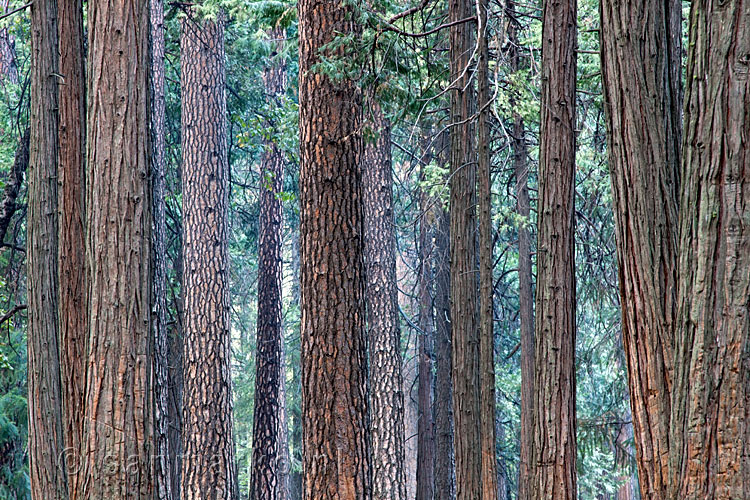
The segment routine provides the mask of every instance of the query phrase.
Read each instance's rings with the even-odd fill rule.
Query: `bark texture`
[[[28,317],[28,362],[29,470],[33,500],[64,499],[68,496],[64,448],[58,328],[58,279],[57,260],[58,224],[57,220],[58,102],[57,80],[55,76],[59,70],[57,35],[57,0],[40,0],[31,6],[31,77],[29,177],[27,235]]]
[[[479,313],[480,385],[481,401],[480,405],[482,470],[482,500],[497,500],[498,488],[496,450],[496,418],[494,350],[493,265],[493,244],[491,210],[491,180],[489,118],[490,94],[488,62],[489,58],[488,39],[488,0],[480,0],[477,5],[479,10],[478,35],[477,95],[479,111],[477,125],[477,162],[479,222],[479,262],[480,286]]]
[[[670,446],[672,481],[668,498],[691,500],[750,498],[750,142],[750,4],[742,0],[714,2],[704,0],[692,3],[690,21],[680,219],[680,246],[677,326],[675,341],[676,349]]]
[[[107,3],[93,2],[88,3],[89,55],[87,82],[88,107],[86,192],[87,254],[89,265],[89,315],[81,461],[77,495],[83,499],[144,499],[153,497],[152,444],[150,295],[151,291],[151,199],[149,176],[149,59],[148,55],[149,21],[148,1],[140,0],[115,0]]]
[[[335,51],[323,47],[340,34],[358,36],[360,29],[357,25],[351,8],[332,1],[301,0],[298,5],[300,56],[300,195],[301,217],[301,337],[304,500],[369,500],[371,496],[371,456],[368,432],[367,349],[365,334],[365,281],[363,259],[362,181],[360,167],[363,149],[361,96],[355,82],[345,77],[332,78],[314,67],[324,55],[328,57],[346,57],[343,46]]]
[[[4,240],[9,226],[14,214],[19,207],[17,201],[20,189],[23,182],[23,177],[27,170],[29,163],[30,137],[30,131],[28,126],[22,136],[15,154],[14,161],[12,166],[5,186],[3,199],[0,205],[0,245]]]
[[[535,336],[534,447],[532,452],[530,498],[536,500],[546,499],[571,500],[576,499],[576,426],[575,351],[576,326],[575,319],[574,214],[576,42],[576,0],[555,1],[544,2],[542,25],[542,86],[539,177],[537,278]]]
[[[615,210],[623,341],[628,367],[628,375],[641,493],[644,499],[665,499],[667,491],[670,403],[673,366],[677,283],[677,244],[682,92],[680,77],[681,37],[680,32],[681,2],[648,0],[625,2],[607,0],[600,2],[601,24],[601,60],[607,125],[609,161]]]
[[[252,474],[250,500],[281,500],[284,492],[280,480],[280,462],[282,453],[280,437],[281,426],[286,424],[281,418],[282,399],[281,384],[283,374],[282,355],[282,267],[281,242],[282,220],[282,205],[280,194],[283,188],[283,155],[277,144],[270,138],[264,141],[264,152],[261,161],[261,190],[258,253],[258,307],[254,421],[253,426],[253,443]],[[264,70],[263,78],[266,89],[266,98],[271,105],[277,104],[285,89],[285,66],[277,62]],[[283,29],[277,28],[269,32],[269,36],[278,40],[284,37]],[[270,122],[265,125],[270,130],[278,130],[276,124]],[[275,43],[280,48],[281,41]]]
[[[178,497],[172,490],[173,483],[171,475],[174,469],[172,462],[177,458],[170,453],[169,432],[169,408],[170,392],[169,369],[169,332],[166,324],[167,306],[166,302],[167,284],[166,259],[165,179],[166,169],[165,142],[166,115],[165,105],[165,36],[163,0],[150,0],[151,53],[151,112],[150,116],[151,144],[151,178],[153,194],[152,215],[153,274],[152,313],[151,324],[153,340],[154,426],[154,443],[155,449],[154,470],[155,496],[156,500],[171,500]]]
[[[228,500],[236,497],[231,391],[228,259],[228,215],[229,175],[226,118],[224,36],[223,14],[219,13],[216,19],[205,19],[189,10],[181,23],[181,56],[183,187],[183,222],[184,226],[183,265],[184,279],[183,420],[181,493],[184,500]]]
[[[372,125],[377,138],[365,145],[362,177],[364,212],[364,241],[370,386],[370,406],[372,441],[372,460],[373,500],[401,500],[406,498],[404,467],[404,405],[402,387],[400,332],[397,300],[395,243],[395,225],[393,209],[391,149],[390,126],[373,94],[370,102]]]
[[[474,122],[470,119],[476,109],[476,101],[470,80],[471,72],[469,66],[475,39],[473,26],[462,23],[450,27],[450,72],[453,91],[451,95],[451,120],[455,125],[451,131],[450,224],[452,351],[452,370],[455,443],[456,500],[476,500],[481,498],[482,451],[481,447],[479,335],[477,318],[478,304],[476,185],[476,142]],[[449,22],[458,22],[475,14],[472,3],[461,0],[451,0],[449,4]]]

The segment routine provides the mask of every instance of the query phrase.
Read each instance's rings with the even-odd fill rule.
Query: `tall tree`
[[[433,303],[431,291],[432,279],[432,228],[435,215],[430,206],[431,200],[426,191],[420,190],[419,247],[418,289],[419,319],[418,411],[418,430],[417,485],[416,500],[432,500],[434,495],[434,476],[435,448],[432,403],[433,369],[432,363],[433,341]],[[429,162],[429,155],[426,155],[425,162]]]
[[[363,262],[362,182],[360,168],[363,150],[361,98],[356,84],[349,76],[325,74],[319,65],[322,57],[346,59],[346,44],[328,45],[338,36],[358,37],[360,30],[351,7],[333,1],[301,0],[298,4],[300,59],[299,99],[300,103],[301,306],[302,312],[301,331],[304,500],[353,499],[369,500],[371,496],[371,456],[368,432],[367,355],[365,332],[365,280]]]
[[[673,366],[677,283],[677,225],[681,136],[681,4],[680,0],[621,2],[605,0],[600,3],[601,26],[600,37],[602,74],[606,112],[608,148],[615,211],[623,343],[628,365],[629,387],[641,493],[644,499],[662,499],[667,497],[670,403]]]
[[[395,231],[392,188],[391,139],[390,125],[378,103],[373,89],[370,95],[371,120],[376,139],[367,143],[364,150],[362,180],[364,224],[364,256],[365,260],[370,394],[370,411],[372,431],[373,500],[402,500],[406,499],[404,464],[404,398],[402,390],[402,364],[396,282]]]
[[[165,33],[163,0],[150,0],[151,56],[151,96],[150,124],[151,138],[151,152],[152,212],[153,278],[151,327],[153,336],[154,430],[155,459],[154,466],[155,496],[156,500],[171,500],[180,496],[172,490],[173,461],[177,458],[170,453],[169,432],[169,407],[170,393],[169,370],[169,334],[166,322],[167,307],[166,302],[166,288],[167,284],[166,261],[165,177],[166,171],[165,131],[166,123],[165,80]]]
[[[576,0],[548,1],[544,2],[542,21],[542,79],[538,219],[538,244],[535,335],[534,446],[531,464],[530,499],[576,499],[576,418],[575,355],[576,323],[574,241],[575,117],[576,79]]]
[[[517,110],[521,98],[511,94],[510,103],[514,110],[511,140],[514,173],[516,184],[516,212],[523,218],[518,228],[518,269],[521,358],[521,402],[520,425],[520,453],[518,483],[518,500],[529,500],[530,465],[533,446],[534,390],[534,351],[535,347],[534,334],[533,297],[530,221],[530,202],[528,184],[529,165],[527,160],[528,150],[524,120]],[[505,12],[508,19],[508,37],[510,70],[516,74],[521,68],[518,31],[519,21],[515,0],[508,0]]]
[[[85,198],[86,181],[84,154],[86,129],[83,16],[83,3],[79,0],[58,0],[59,72],[65,83],[59,86],[59,123],[58,132],[59,150],[58,167],[59,189],[59,225],[58,258],[59,284],[59,318],[61,381],[65,446],[71,456],[79,456],[84,423],[82,411],[86,368],[86,337],[88,325],[87,281],[87,264],[85,246]],[[69,472],[69,493],[72,498],[78,498],[80,486],[76,469],[71,465]]]
[[[88,21],[89,61],[88,65],[87,150],[87,254],[89,261],[89,312],[86,384],[84,394],[84,422],[78,496],[85,499],[140,498],[153,495],[152,444],[150,296],[151,292],[151,197],[149,177],[149,34],[150,28],[148,3],[144,0],[114,0],[108,3],[89,2]]]
[[[497,500],[498,488],[496,450],[496,419],[494,344],[494,316],[493,243],[491,209],[491,167],[489,121],[491,100],[489,78],[488,17],[488,0],[479,0],[478,5],[478,27],[477,31],[478,47],[477,80],[478,117],[477,126],[477,160],[479,223],[479,249],[480,301],[479,305],[480,395],[481,444],[482,462],[482,500]]]
[[[58,238],[57,208],[58,114],[58,80],[53,75],[59,74],[57,20],[57,0],[42,0],[31,5],[31,74],[30,147],[28,173],[27,267],[28,285],[28,388],[30,473],[32,499],[68,498],[65,461],[60,462],[64,448],[58,329]]]
[[[224,41],[224,15],[220,11],[213,20],[189,8],[181,23],[180,47],[181,51],[183,222],[184,227],[183,264],[184,279],[183,420],[181,491],[183,499],[236,499],[231,383],[228,266],[228,216],[229,176],[226,116]]]
[[[15,38],[6,26],[0,29],[0,84],[7,82],[18,84],[18,70],[16,58],[15,43]],[[5,14],[9,9],[9,0],[0,0],[0,15]]]
[[[450,205],[450,274],[452,334],[452,371],[455,438],[456,500],[476,500],[481,498],[482,480],[482,459],[480,413],[480,354],[477,316],[478,310],[476,185],[476,142],[474,120],[471,119],[476,109],[476,101],[472,84],[470,65],[474,47],[474,29],[464,21],[474,15],[474,6],[469,2],[453,0],[449,3],[449,22],[454,23],[450,29],[451,120],[454,125],[451,130]]]
[[[697,1],[692,3],[689,25],[689,43],[681,187],[678,273],[679,277],[670,448],[671,483],[668,498],[685,500],[740,498],[750,498],[750,378],[750,307],[750,154],[748,143],[750,131],[750,6],[746,0],[720,2]]]
[[[280,461],[283,453],[280,440],[281,426],[287,423],[281,420],[281,409],[284,405],[281,392],[283,372],[281,261],[282,204],[280,194],[283,188],[283,154],[274,140],[268,138],[264,143],[264,150],[261,162],[261,191],[258,248],[258,290],[257,341],[252,470],[250,500],[284,500],[282,495],[286,492],[281,483]],[[268,31],[276,50],[271,56],[276,60],[263,71],[267,102],[272,105],[278,105],[286,84],[286,73],[284,64],[275,57],[283,42],[284,30],[278,27]],[[270,122],[265,125],[271,130],[279,131],[278,124]]]

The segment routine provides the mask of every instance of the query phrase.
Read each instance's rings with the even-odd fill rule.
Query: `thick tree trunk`
[[[528,186],[529,165],[528,160],[528,149],[524,122],[519,112],[513,112],[513,132],[511,138],[514,172],[516,183],[515,191],[517,200],[516,211],[523,221],[518,228],[518,264],[521,361],[521,395],[520,450],[518,496],[519,500],[529,500],[530,463],[533,446],[534,390],[534,351],[535,347],[532,272],[530,221],[530,202]],[[515,73],[521,69],[518,35],[518,21],[515,0],[509,0],[506,5],[506,15],[509,21],[508,35],[510,50],[509,55],[511,70]],[[511,96],[511,107],[518,106],[518,98]]]
[[[420,206],[419,253],[420,254],[418,284],[419,319],[418,409],[418,433],[417,472],[416,476],[417,482],[416,500],[433,500],[434,492],[434,475],[435,447],[432,404],[433,371],[432,367],[433,337],[433,305],[431,293],[432,279],[432,229],[434,217],[429,205],[431,201],[425,192],[419,192]]]
[[[638,471],[643,499],[666,499],[668,473],[670,398],[674,349],[673,342],[676,309],[677,255],[677,223],[681,130],[680,35],[681,2],[677,0],[624,2],[605,0],[600,3],[602,72],[607,124],[609,160],[615,209],[623,341],[628,366],[629,386],[636,445]]]
[[[493,244],[491,210],[491,180],[489,118],[490,94],[488,61],[489,57],[487,0],[480,0],[478,4],[479,13],[478,36],[479,57],[477,70],[478,102],[479,111],[477,125],[477,161],[479,220],[480,310],[479,314],[480,380],[481,404],[480,412],[481,426],[482,477],[482,500],[496,500],[498,491],[495,420],[496,406],[495,394],[493,281]]]
[[[224,42],[223,12],[213,20],[201,18],[193,12],[188,12],[181,25],[181,60],[184,247],[183,252],[184,291],[183,408],[183,448],[181,488],[182,499],[232,499],[236,496],[231,387],[228,259],[228,184],[229,176],[226,119]]]
[[[333,51],[322,48],[340,34],[358,36],[359,31],[352,8],[328,1],[301,0],[298,5],[300,52],[300,121],[301,303],[302,307],[301,338],[304,500],[369,500],[371,496],[371,455],[368,431],[367,346],[365,335],[365,281],[363,259],[362,181],[360,168],[363,146],[361,131],[362,118],[361,99],[356,83],[347,77],[334,79],[314,68],[322,56],[335,57],[345,56],[343,47]]]
[[[575,350],[576,329],[574,229],[576,39],[576,0],[553,1],[544,2],[542,40],[542,87],[539,176],[538,241],[535,337],[534,445],[530,467],[531,471],[530,498],[534,500],[548,499],[571,500],[576,499],[576,425]]]
[[[57,178],[58,144],[58,82],[55,76],[58,72],[57,0],[40,0],[31,6],[31,75],[30,136],[27,238],[28,312],[28,388],[30,476],[32,498],[36,500],[65,499],[68,495],[64,447],[58,328],[58,226],[57,215],[58,193]]]
[[[402,364],[396,282],[395,225],[393,209],[391,147],[390,126],[372,92],[370,102],[373,126],[378,139],[365,145],[363,170],[364,238],[369,359],[370,367],[370,409],[372,432],[373,500],[405,500],[404,449],[404,398],[402,390]]]
[[[672,473],[669,500],[702,500],[750,498],[750,307],[750,147],[750,3],[742,0],[720,2],[693,1],[690,18],[681,199],[678,304],[670,444]]]
[[[148,2],[139,0],[115,0],[108,3],[90,2],[88,11],[89,31],[87,162],[87,255],[90,267],[88,344],[81,464],[78,495],[83,499],[140,499],[153,497],[152,444],[150,296],[151,292],[151,196],[149,178],[149,109],[148,60],[149,19]]]
[[[471,119],[476,107],[474,92],[470,79],[471,73],[469,66],[474,47],[474,27],[461,22],[450,28],[450,72],[453,91],[451,95],[451,120],[455,125],[451,131],[450,219],[451,291],[453,404],[455,425],[456,500],[477,500],[481,498],[482,484],[482,460],[480,410],[480,362],[479,335],[477,318],[478,302],[476,188],[476,141],[474,124]],[[472,3],[460,0],[451,0],[449,4],[449,21],[458,22],[475,14]]]
[[[283,372],[282,357],[282,266],[281,243],[282,221],[282,203],[279,195],[283,188],[283,155],[277,144],[270,138],[264,141],[264,151],[261,162],[261,190],[258,253],[258,313],[257,317],[255,398],[253,430],[253,450],[250,500],[281,500],[280,467],[281,452],[279,436],[281,426],[280,411],[283,405],[280,391]],[[277,62],[264,70],[263,78],[266,89],[266,98],[272,106],[277,104],[285,89],[285,66]],[[268,33],[270,37],[279,40],[285,35],[283,29],[276,28]],[[267,130],[277,130],[275,123],[266,123]],[[274,42],[279,49],[281,42]]]
[[[153,275],[152,315],[151,322],[153,340],[154,424],[154,444],[155,448],[154,469],[155,495],[156,500],[170,500],[178,498],[172,490],[173,483],[171,477],[174,467],[172,463],[177,458],[170,453],[169,432],[169,408],[170,392],[169,369],[169,334],[166,323],[167,306],[166,301],[166,288],[167,284],[166,263],[165,177],[166,171],[165,142],[165,36],[163,0],[150,0],[151,53],[151,112],[150,116],[151,136],[151,176],[153,195],[152,215]]]

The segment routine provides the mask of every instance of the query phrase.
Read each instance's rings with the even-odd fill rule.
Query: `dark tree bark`
[[[14,215],[18,208],[17,199],[23,180],[24,173],[26,172],[29,164],[30,136],[30,131],[27,127],[19,143],[4,191],[4,195],[0,207],[0,245],[4,241],[7,230]]]
[[[184,500],[199,499],[229,500],[236,497],[231,388],[228,259],[228,216],[229,176],[226,118],[224,42],[224,15],[220,12],[216,19],[204,19],[189,9],[181,23],[181,44],[183,221],[184,227],[183,254],[184,288],[183,417],[181,492]]]
[[[258,300],[257,341],[252,469],[250,500],[283,500],[280,470],[282,450],[280,439],[281,426],[287,424],[280,419],[282,405],[281,382],[283,374],[282,355],[282,267],[281,242],[282,220],[282,203],[279,195],[283,188],[283,154],[272,138],[264,142],[264,151],[261,163],[261,190],[258,253]],[[271,105],[278,105],[285,88],[285,66],[276,61],[273,66],[266,68],[263,75],[267,99]],[[269,37],[280,40],[284,37],[284,29],[276,28],[269,32]],[[268,122],[266,126],[268,130],[278,130],[276,124]],[[277,41],[276,45],[280,50],[282,41]]]
[[[432,230],[434,214],[430,207],[431,202],[426,192],[419,192],[420,206],[419,251],[420,256],[418,282],[419,318],[419,356],[418,379],[418,421],[417,483],[416,500],[432,500],[434,496],[435,435],[433,423],[432,400],[433,372],[432,366],[433,338],[433,303],[431,294],[432,278]]]
[[[576,423],[575,350],[576,326],[574,236],[575,121],[576,52],[576,0],[566,0],[557,2],[546,1],[543,8],[542,53],[542,86],[539,177],[537,278],[535,335],[534,446],[531,464],[530,498],[536,500],[547,499],[572,500],[576,499]]]
[[[82,408],[84,404],[84,388],[86,381],[86,350],[88,326],[88,287],[85,233],[86,210],[84,201],[86,196],[86,177],[84,155],[86,129],[83,15],[83,6],[81,0],[58,0],[59,71],[65,81],[59,86],[59,120],[58,131],[59,151],[58,166],[59,188],[59,237],[58,246],[60,351],[62,399],[65,445],[69,455],[74,456],[77,463],[80,452],[84,424]],[[81,487],[76,467],[72,463],[69,472],[69,492],[71,498],[79,498]]]
[[[682,4],[679,0],[620,2],[605,0],[600,3],[602,76],[606,109],[608,149],[615,210],[623,342],[628,365],[629,387],[642,498],[655,500],[666,498],[668,477],[670,398],[673,367],[677,280],[677,225],[681,129],[681,83],[680,78],[681,36],[680,21]]]
[[[497,500],[498,484],[497,474],[495,418],[496,409],[495,390],[494,346],[493,271],[493,246],[491,208],[491,180],[489,118],[489,107],[491,103],[488,63],[489,56],[488,43],[488,0],[480,0],[478,4],[479,18],[477,35],[478,39],[479,58],[477,66],[477,94],[479,111],[477,125],[477,161],[479,221],[480,307],[479,311],[480,389],[481,397],[480,410],[481,432],[482,474],[482,500]]]
[[[57,220],[58,102],[57,79],[53,76],[59,72],[57,26],[57,0],[40,0],[31,6],[31,86],[29,176],[27,235],[28,315],[28,362],[29,468],[32,498],[36,500],[64,499],[68,496],[64,447],[58,328],[58,280],[57,259],[58,225]]]
[[[516,211],[523,219],[523,223],[518,226],[518,263],[521,360],[521,404],[520,449],[518,496],[519,500],[529,500],[530,463],[533,446],[534,390],[534,351],[535,347],[532,273],[530,221],[530,201],[528,187],[528,149],[524,122],[519,112],[513,112],[513,132],[511,138],[517,202]],[[515,1],[511,0],[506,3],[506,15],[509,20],[507,36],[509,41],[509,55],[511,71],[518,72],[521,67],[518,34],[518,20]],[[511,107],[515,108],[518,104],[518,98],[511,96]]]
[[[7,27],[2,27],[0,30],[0,84],[7,82],[14,84],[18,84],[18,70],[16,58],[15,44],[15,40],[13,36],[9,31]],[[9,9],[9,0],[0,0],[0,15],[5,14]]]
[[[750,498],[750,278],[750,147],[750,4],[742,0],[720,2],[693,1],[690,17],[685,117],[685,135],[681,176],[680,246],[677,321],[670,444],[672,477],[668,499],[701,500]]]
[[[177,244],[177,254],[174,261],[175,275],[175,281],[179,286],[179,291],[173,296],[173,307],[176,314],[175,323],[170,332],[168,348],[169,362],[168,368],[169,392],[168,414],[169,422],[169,451],[171,471],[170,475],[172,484],[171,489],[174,498],[182,498],[180,488],[181,483],[182,445],[181,438],[182,432],[182,422],[183,366],[182,360],[183,352],[183,324],[182,319],[184,315],[183,298],[184,294],[183,279],[183,240],[182,227],[177,228],[179,234]]]
[[[89,265],[89,312],[86,384],[84,394],[84,424],[78,494],[82,499],[141,499],[153,496],[152,445],[150,294],[151,290],[151,197],[149,177],[149,18],[148,2],[140,0],[114,0],[107,3],[89,2],[88,18],[89,62],[87,69],[88,108],[86,192],[87,254]]]
[[[404,466],[404,405],[402,387],[402,366],[396,281],[395,226],[393,207],[390,126],[372,92],[370,101],[371,119],[377,138],[365,145],[363,162],[364,250],[365,261],[368,340],[370,371],[370,409],[372,432],[373,500],[406,500]]]
[[[451,375],[452,371],[451,354],[450,283],[450,226],[449,215],[445,207],[439,206],[435,208],[436,225],[434,265],[435,271],[435,390],[434,409],[435,431],[435,483],[434,496],[435,500],[453,500],[455,492],[454,446],[453,433],[453,401]],[[440,139],[442,145],[447,140],[446,133]],[[444,157],[440,155],[438,161],[445,163]]]
[[[166,323],[167,306],[166,301],[166,287],[167,283],[166,262],[165,176],[166,172],[165,141],[166,114],[165,105],[165,36],[163,0],[150,0],[151,57],[151,111],[150,115],[151,139],[151,178],[153,194],[152,205],[153,284],[151,325],[153,338],[154,426],[154,441],[155,451],[154,470],[155,496],[156,500],[171,500],[178,497],[172,490],[173,482],[171,477],[174,467],[172,463],[177,458],[170,453],[169,432],[169,408],[170,392],[169,369],[169,333]]]
[[[474,46],[474,31],[471,25],[463,23],[453,25],[450,30],[450,82],[454,89],[451,95],[451,121],[455,124],[451,131],[450,224],[452,351],[452,374],[455,435],[456,500],[476,500],[481,498],[482,482],[482,459],[480,413],[480,357],[478,323],[477,319],[478,307],[476,185],[476,142],[474,121],[470,119],[475,112],[476,104],[469,65]],[[451,0],[449,4],[449,20],[456,23],[475,14],[472,3],[459,0]]]
[[[358,36],[359,30],[350,7],[327,1],[301,0],[298,5],[300,52],[300,124],[301,296],[302,312],[301,331],[304,500],[346,499],[367,500],[371,498],[371,456],[368,432],[367,351],[365,335],[365,281],[363,259],[362,183],[360,165],[363,150],[361,98],[355,82],[345,77],[334,79],[313,68],[324,54],[329,57],[347,57],[343,48],[334,51],[322,48],[340,34]]]

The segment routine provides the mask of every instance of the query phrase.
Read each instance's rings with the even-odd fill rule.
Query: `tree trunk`
[[[154,425],[154,443],[155,449],[154,470],[155,496],[156,500],[170,500],[177,498],[172,490],[172,461],[177,458],[170,454],[169,433],[169,408],[170,392],[169,369],[169,334],[166,323],[166,287],[167,283],[166,266],[165,176],[166,170],[165,145],[165,36],[163,0],[150,0],[151,66],[151,112],[150,116],[151,136],[151,177],[153,194],[152,203],[153,286],[151,323],[153,339]]]
[[[575,123],[576,53],[576,0],[565,0],[558,2],[546,1],[543,8],[542,53],[542,87],[539,176],[538,241],[535,337],[534,446],[531,464],[530,498],[534,500],[548,499],[571,500],[576,499],[576,424],[575,349],[576,327],[574,236]]]
[[[9,31],[7,27],[0,27],[0,83],[8,82],[14,84],[18,84],[18,72],[15,47],[15,40]],[[6,14],[9,9],[9,0],[0,0],[0,15]]]
[[[179,235],[177,243],[177,254],[174,262],[175,272],[175,282],[180,286],[173,300],[173,306],[176,314],[175,323],[171,330],[168,347],[169,363],[169,403],[168,407],[169,429],[169,451],[171,471],[170,475],[172,484],[171,489],[174,498],[178,499],[182,498],[180,489],[181,481],[182,453],[182,444],[181,439],[182,435],[183,385],[183,334],[184,330],[182,320],[184,316],[183,257],[183,245],[184,237],[182,229],[178,228]]]
[[[283,189],[283,154],[273,139],[265,139],[261,166],[261,190],[258,249],[258,286],[257,341],[253,441],[252,472],[250,500],[281,500],[280,467],[281,452],[279,434],[281,425],[280,410],[283,404],[280,391],[283,371],[282,360],[282,273],[281,262],[282,204],[280,194]],[[277,105],[285,89],[285,66],[277,62],[264,70],[263,78],[266,89],[266,98],[271,105]],[[281,27],[269,31],[269,36],[278,40],[283,39],[284,31]],[[273,123],[266,123],[267,130],[278,132],[278,127]],[[281,41],[276,41],[275,46],[281,49]]]
[[[183,251],[184,292],[183,409],[183,448],[181,493],[184,499],[236,499],[231,383],[228,266],[228,188],[229,172],[227,149],[223,12],[213,20],[203,18],[191,11],[181,22],[181,59],[184,246]]]
[[[88,15],[89,27],[87,170],[87,257],[90,265],[88,347],[82,446],[79,497],[85,499],[140,499],[153,497],[152,445],[150,296],[151,292],[151,195],[149,179],[149,61],[148,57],[149,23],[148,3],[140,0],[115,0],[108,3],[90,2]]]
[[[522,220],[518,228],[518,263],[521,363],[521,395],[520,450],[518,496],[519,500],[529,500],[530,463],[533,448],[534,388],[534,351],[535,347],[532,273],[530,221],[530,201],[528,187],[528,177],[529,171],[527,142],[524,122],[519,112],[513,112],[513,132],[511,138],[517,202],[516,211]],[[508,36],[510,49],[509,56],[512,73],[517,73],[521,69],[518,33],[518,21],[516,9],[516,1],[511,0],[506,3],[506,15],[509,19]],[[518,98],[512,96],[510,102],[513,109],[518,105]]]
[[[395,239],[395,225],[393,209],[390,125],[371,91],[370,105],[373,126],[378,139],[365,145],[363,166],[364,244],[370,373],[370,411],[372,431],[373,500],[405,500],[404,449],[404,398],[402,390],[402,366],[396,280]]]
[[[432,407],[432,394],[433,378],[432,374],[433,330],[433,306],[431,293],[432,275],[432,222],[434,218],[429,206],[431,202],[426,192],[419,192],[420,208],[419,249],[420,257],[418,283],[419,311],[419,344],[418,389],[418,421],[417,483],[416,500],[433,500],[434,492],[434,474],[435,448]]]
[[[602,72],[607,124],[607,138],[616,223],[623,343],[628,364],[629,384],[641,493],[644,500],[666,499],[668,469],[670,401],[672,375],[677,273],[677,223],[681,130],[680,33],[681,2],[677,0],[624,2],[605,0],[600,3]]]
[[[4,241],[7,230],[14,215],[20,206],[17,202],[24,175],[28,168],[29,162],[30,138],[30,131],[28,126],[20,139],[4,190],[4,195],[0,207],[0,245]]]
[[[58,195],[57,180],[58,142],[58,80],[53,75],[58,74],[57,0],[40,0],[31,6],[31,73],[30,136],[27,238],[28,312],[28,388],[30,476],[32,499],[39,500],[67,498],[67,473],[64,448],[58,329],[58,234],[57,211]]]
[[[343,47],[333,50],[324,47],[340,34],[360,36],[352,8],[335,3],[301,0],[298,5],[300,52],[300,144],[301,270],[301,338],[304,500],[346,499],[367,500],[371,498],[371,455],[368,431],[367,346],[365,335],[365,282],[363,258],[362,182],[360,168],[363,147],[361,131],[362,118],[361,101],[356,82],[346,77],[334,79],[314,67],[323,55],[330,57],[348,57]]]
[[[445,207],[439,206],[435,208],[436,225],[434,266],[435,270],[435,319],[436,331],[435,362],[436,366],[434,410],[435,430],[435,500],[453,500],[455,492],[454,446],[453,435],[453,402],[451,378],[452,369],[451,356],[450,281],[450,228],[449,215]],[[445,134],[440,140],[446,140]],[[442,155],[439,160],[444,163]]]
[[[469,65],[474,46],[474,31],[470,25],[459,23],[450,28],[450,78],[453,89],[451,96],[451,120],[455,125],[451,131],[450,222],[451,287],[452,349],[452,372],[455,433],[456,500],[481,500],[482,482],[482,459],[480,413],[480,355],[477,317],[478,309],[476,186],[476,160],[475,127],[471,119],[476,107]],[[449,22],[458,22],[475,14],[472,3],[459,0],[451,0],[449,4]]]
[[[750,6],[747,1],[736,0],[721,2],[692,2],[689,28],[690,38],[688,58],[680,222],[680,246],[677,325],[675,340],[676,349],[670,443],[672,480],[668,498],[681,500],[750,498],[750,354],[750,319],[748,304],[750,289],[750,155],[748,147],[750,131]]]
[[[481,409],[482,495],[482,500],[497,500],[498,484],[497,474],[495,416],[496,412],[494,359],[493,260],[493,244],[491,210],[491,180],[489,118],[489,107],[491,103],[488,63],[489,56],[488,43],[488,0],[479,0],[479,20],[477,34],[478,38],[479,56],[477,71],[478,101],[479,110],[477,126],[477,162],[479,217],[480,312],[479,316],[480,379]]]

